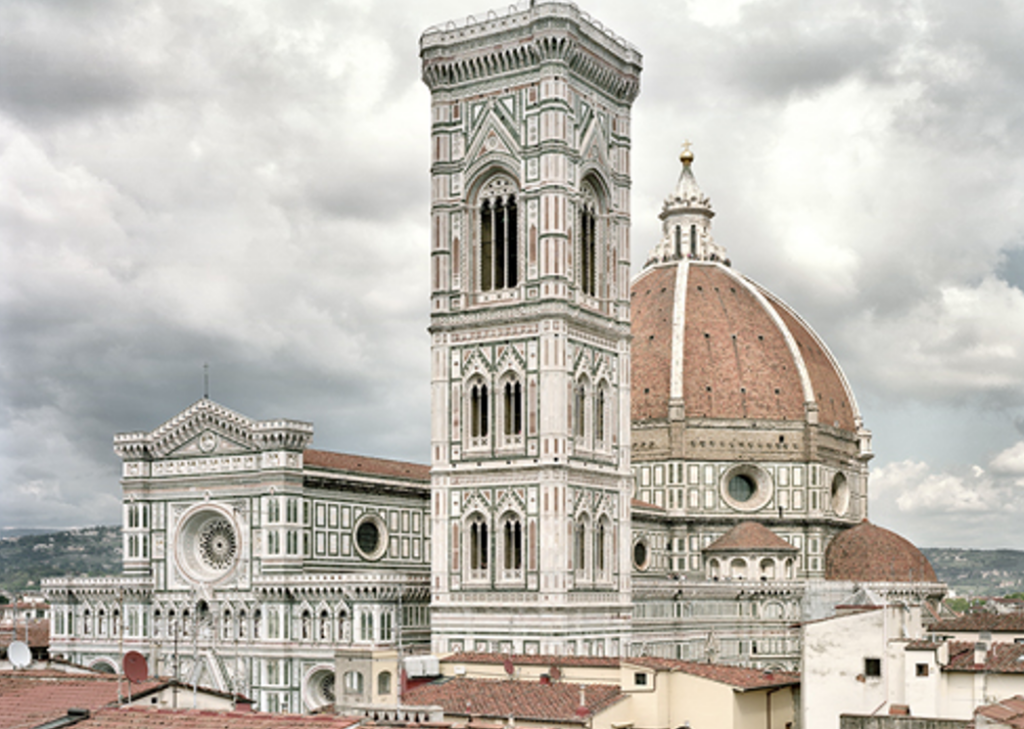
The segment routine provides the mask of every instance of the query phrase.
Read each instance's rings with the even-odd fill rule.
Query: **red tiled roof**
[[[500,666],[508,657],[514,665],[531,665],[569,667],[605,667],[618,668],[621,659],[614,657],[550,655],[521,655],[517,654],[509,655],[494,653],[468,652],[452,654],[442,659],[443,663],[491,664]]]
[[[949,645],[949,663],[943,667],[943,671],[951,671],[1024,674],[1024,644],[1008,643],[992,643],[986,652],[984,663],[975,663],[975,644],[971,642],[951,641]]]
[[[746,521],[740,523],[706,547],[704,551],[798,551],[796,547],[790,544],[760,523],[751,521]]]
[[[35,648],[49,647],[50,630],[48,620],[38,620],[29,623],[28,632],[28,646]],[[0,631],[0,650],[6,649],[14,640],[25,641],[25,629],[23,624],[14,627]]]
[[[109,674],[72,674],[51,670],[0,671],[0,713],[5,729],[26,729],[65,716],[69,708],[82,708],[94,710],[116,701],[118,694],[117,677]],[[134,694],[157,686],[164,682],[155,680],[132,686]],[[127,681],[122,686],[122,693],[126,698],[128,693]]]
[[[306,727],[310,729],[345,729],[359,722],[358,718],[321,715],[272,714],[248,712],[222,712],[206,710],[154,709],[139,707],[130,707],[122,709],[112,708],[98,710],[90,719],[75,725],[80,729],[151,729],[155,727],[176,727],[182,729],[291,729],[295,727]]]
[[[512,716],[518,719],[551,722],[582,724],[585,720],[575,713],[580,705],[581,684],[559,682],[543,684],[538,681],[494,680],[459,677],[425,684],[405,693],[403,702],[412,705],[438,705],[444,708],[446,715],[463,716],[474,715],[504,719]],[[599,713],[622,698],[623,694],[618,686],[599,684],[589,684],[584,687],[585,705],[591,714]]]
[[[308,466],[372,475],[414,480],[428,484],[430,480],[430,466],[421,464],[325,451],[306,449],[303,454],[304,464]]]
[[[695,662],[653,657],[641,657],[639,658],[623,658],[622,663],[630,665],[636,665],[653,669],[685,673],[732,686],[733,688],[746,691],[779,686],[796,685],[800,684],[800,674],[796,672],[769,672],[752,668]]]
[[[937,577],[927,558],[912,543],[891,531],[872,524],[865,519],[859,524],[838,534],[828,546],[825,558],[825,576],[826,580],[869,582],[938,582]]]
[[[942,620],[931,625],[928,629],[931,632],[1003,632],[1015,633],[1024,632],[1024,613],[1002,614],[1003,615],[983,612],[965,614],[955,618]]]
[[[672,340],[678,266],[687,266],[683,336],[683,397],[688,417],[803,421],[805,414],[805,396],[798,361],[804,361],[821,423],[855,431],[855,413],[842,376],[822,342],[803,320],[771,293],[722,265],[685,260],[674,264],[648,268],[631,285],[632,372],[632,421],[667,419],[672,371]],[[794,357],[787,341],[787,333],[791,335],[800,357]]]
[[[1024,729],[1024,696],[1018,695],[993,704],[977,708],[974,716],[982,716],[992,721],[997,722],[997,726],[1011,727],[1015,729]]]

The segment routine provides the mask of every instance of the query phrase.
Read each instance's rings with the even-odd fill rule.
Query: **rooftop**
[[[582,724],[586,721],[576,713],[581,703],[581,684],[560,682],[544,683],[533,681],[479,679],[458,677],[421,685],[406,692],[403,698],[404,703],[415,705],[438,705],[443,707],[446,715],[465,716],[473,715],[506,720],[510,715],[519,719],[549,722]],[[588,684],[582,688],[585,705],[590,714],[598,713],[625,697],[618,686],[602,684]]]
[[[929,632],[1007,632],[1011,633],[1024,632],[1024,613],[1017,613],[999,614],[986,612],[966,613],[956,618],[942,620],[933,624],[928,628]]]
[[[68,708],[82,708],[92,711],[116,702],[118,695],[118,681],[116,676],[108,674],[71,674],[54,670],[29,670],[25,671],[0,671],[0,711],[5,729],[28,729],[67,715]],[[158,686],[165,681],[155,680],[133,685],[133,694]],[[123,681],[122,695],[128,697],[128,681]]]
[[[641,666],[658,670],[684,673],[727,685],[742,691],[781,686],[800,684],[800,674],[796,672],[770,672],[752,668],[695,662],[662,658],[642,657],[622,659],[623,663]]]
[[[310,449],[306,449],[303,454],[304,463],[307,468],[311,467],[369,475],[391,477],[419,481],[429,484],[430,476],[430,466],[414,463]]]

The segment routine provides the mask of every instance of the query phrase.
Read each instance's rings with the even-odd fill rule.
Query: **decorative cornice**
[[[635,47],[610,32],[573,4],[557,2],[532,2],[524,7],[515,6],[503,16],[491,10],[482,22],[471,16],[464,24],[448,23],[443,27],[432,27],[421,36],[422,77],[431,92],[537,68],[543,63],[562,62],[573,72],[616,100],[630,104],[638,95],[642,56]]]

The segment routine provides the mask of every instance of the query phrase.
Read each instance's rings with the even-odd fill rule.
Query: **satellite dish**
[[[124,673],[131,682],[138,683],[145,681],[148,677],[148,665],[144,656],[137,651],[129,651],[123,657],[122,665]]]
[[[8,657],[12,665],[17,669],[27,668],[31,664],[32,660],[31,652],[29,647],[25,642],[16,640],[11,643],[8,647]]]

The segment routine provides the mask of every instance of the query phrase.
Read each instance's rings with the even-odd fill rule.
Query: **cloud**
[[[1014,526],[1024,516],[1024,440],[992,458],[988,469],[975,466],[956,472],[934,472],[927,463],[908,460],[890,463],[870,470],[869,491],[873,519],[889,523],[921,546],[936,546],[954,544],[959,546],[1020,547],[1019,538]]]

